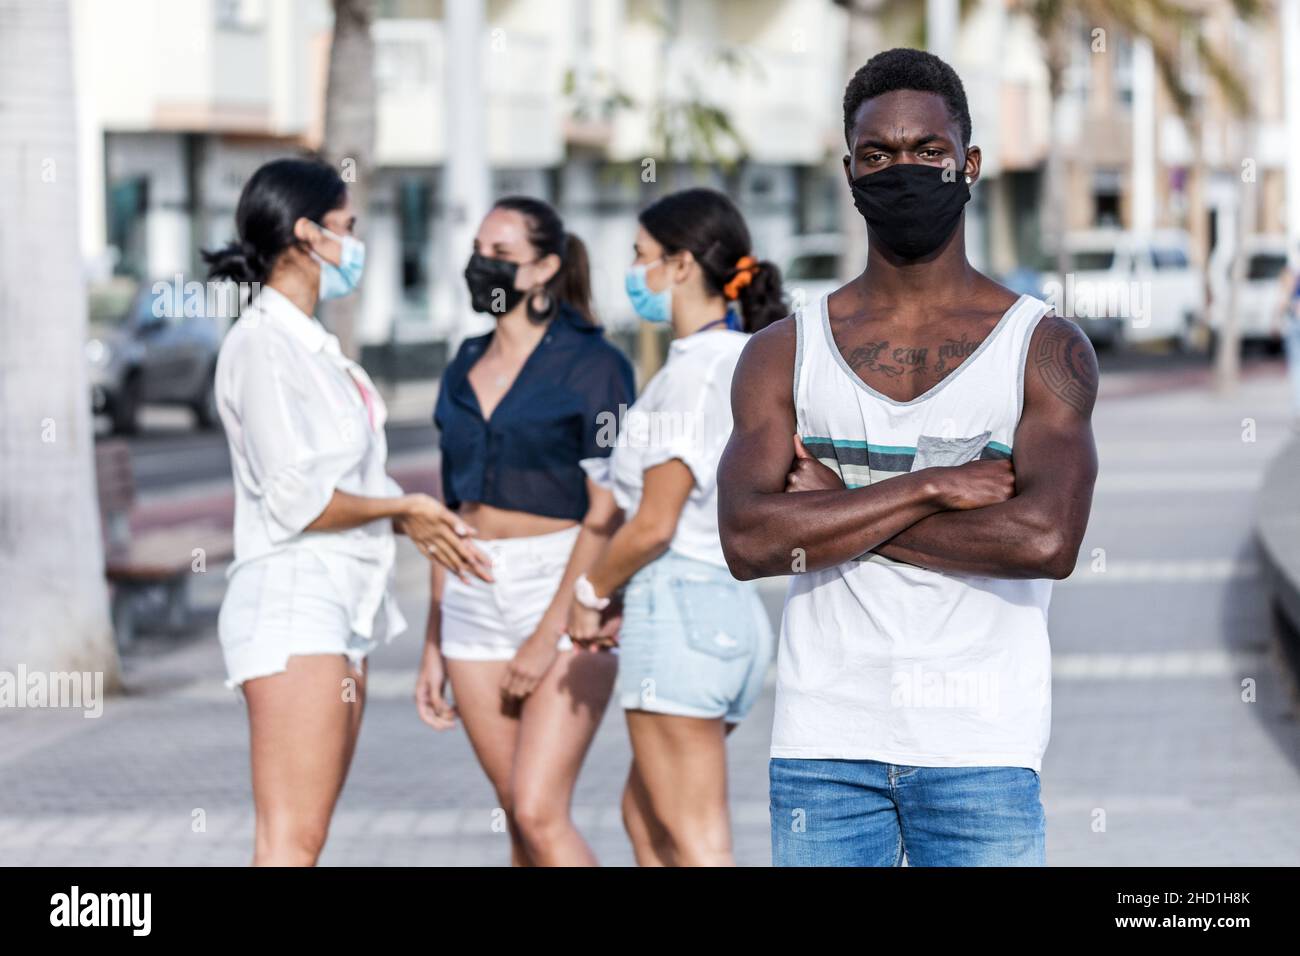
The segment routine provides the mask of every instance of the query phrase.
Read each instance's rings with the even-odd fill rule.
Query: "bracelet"
[[[574,586],[574,595],[579,604],[591,610],[604,610],[610,604],[610,597],[601,598],[597,595],[585,572],[576,579]]]

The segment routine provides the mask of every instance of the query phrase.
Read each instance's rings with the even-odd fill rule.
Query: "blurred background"
[[[641,346],[622,286],[638,210],[660,193],[703,181],[738,200],[762,254],[785,266],[793,293],[810,297],[861,269],[863,237],[843,180],[842,92],[847,77],[874,52],[892,45],[925,46],[954,63],[966,85],[984,171],[967,213],[967,240],[974,263],[1019,290],[1037,294],[1064,272],[1095,283],[1150,282],[1153,313],[1145,323],[1108,315],[1082,324],[1103,347],[1158,343],[1205,354],[1217,350],[1238,248],[1246,257],[1239,336],[1266,347],[1275,281],[1300,242],[1284,157],[1300,151],[1294,121],[1288,126],[1283,63],[1300,59],[1300,42],[1284,30],[1282,6],[1260,0],[1021,2],[1017,0],[486,0],[454,4],[437,0],[73,0],[72,9],[82,188],[81,249],[91,274],[93,318],[113,321],[134,283],[201,279],[199,250],[228,240],[240,187],[259,164],[290,151],[318,150],[352,173],[365,206],[360,225],[369,253],[364,293],[348,314],[331,316],[337,332],[377,377],[389,381],[436,376],[459,335],[482,328],[466,307],[461,276],[476,225],[493,197],[518,191],[550,200],[593,250],[599,315],[636,352]],[[129,382],[110,383],[129,413],[136,402]],[[91,345],[91,356],[107,363],[111,350]]]
[[[952,63],[964,81],[984,168],[967,210],[967,247],[976,266],[1077,321],[1098,347],[1103,373],[1096,419],[1103,471],[1079,571],[1057,587],[1052,613],[1056,717],[1044,777],[1051,860],[1070,863],[1300,863],[1300,750],[1293,671],[1300,606],[1300,453],[1291,429],[1298,411],[1280,353],[1283,308],[1300,264],[1300,0],[0,0],[0,161],[13,188],[0,195],[0,506],[0,668],[91,669],[127,691],[95,722],[62,712],[0,709],[0,852],[10,862],[243,862],[250,822],[242,708],[221,686],[214,623],[230,552],[230,463],[211,397],[215,356],[239,301],[206,281],[199,251],[228,241],[241,185],[267,159],[313,151],[338,166],[351,186],[368,258],[360,295],[325,305],[320,316],[387,393],[392,474],[409,490],[436,490],[436,439],[430,418],[441,372],[460,339],[488,327],[469,307],[461,276],[477,225],[494,197],[519,192],[547,198],[592,251],[598,316],[646,380],[663,359],[665,331],[637,323],[622,288],[639,210],[663,192],[705,183],[732,195],[749,221],[758,255],[781,264],[794,307],[854,276],[865,261],[865,231],[844,183],[843,86],[870,55],[893,46],[926,47]],[[436,736],[419,725],[409,700],[427,599],[427,564],[411,549],[398,565],[401,600],[415,631],[377,655],[367,728],[325,862],[504,862],[502,837],[487,830],[491,797],[459,732]],[[767,863],[766,752],[771,690],[732,740],[733,805],[740,862]],[[627,765],[621,715],[610,713],[581,779],[578,816],[604,859],[627,862],[615,797]],[[207,837],[196,840],[185,822],[195,805],[211,810]],[[768,581],[763,595],[778,619],[785,582]]]

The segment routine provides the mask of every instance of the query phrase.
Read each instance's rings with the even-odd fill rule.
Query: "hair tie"
[[[735,265],[736,273],[732,279],[724,286],[723,293],[729,301],[737,298],[741,289],[749,285],[752,281],[754,273],[758,268],[759,264],[752,256],[746,255],[740,258]]]

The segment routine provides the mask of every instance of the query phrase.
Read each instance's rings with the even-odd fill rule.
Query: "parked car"
[[[822,296],[840,287],[839,267],[843,238],[833,232],[792,237],[788,242],[782,268],[783,283],[795,306],[800,304],[797,300],[801,295],[803,304],[815,302]]]
[[[1065,245],[1069,270],[1063,282],[1053,270],[1044,277],[1045,295],[1061,315],[1074,319],[1097,346],[1115,346],[1122,342],[1168,341],[1185,350],[1193,347],[1204,319],[1205,286],[1202,271],[1191,262],[1189,236],[1183,231],[1164,230],[1141,234],[1117,230],[1092,230],[1066,234]]]
[[[1278,344],[1273,333],[1277,315],[1286,295],[1280,280],[1286,266],[1287,254],[1285,237],[1269,235],[1248,236],[1244,243],[1245,269],[1236,304],[1237,330],[1243,345],[1261,345],[1273,347]],[[1213,344],[1217,342],[1231,299],[1233,276],[1237,258],[1227,244],[1219,244],[1210,260],[1210,303],[1208,318]]]
[[[108,415],[117,434],[135,431],[140,406],[145,403],[184,405],[193,409],[199,427],[212,428],[218,424],[214,390],[216,356],[228,321],[203,314],[208,310],[173,293],[175,280],[136,284],[115,280],[90,291],[90,319],[84,353],[89,366],[94,412]]]

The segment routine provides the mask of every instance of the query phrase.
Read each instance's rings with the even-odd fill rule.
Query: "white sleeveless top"
[[[1020,766],[1039,770],[1050,732],[1050,655],[1047,627],[1051,580],[1013,580],[937,572],[870,554],[825,570],[797,573],[791,579],[783,614],[771,755],[780,758],[853,759],[919,766]],[[1022,407],[1025,359],[1032,332],[1049,307],[1035,298],[1022,296],[962,364],[914,401],[898,402],[867,386],[850,368],[833,341],[825,296],[796,313],[797,337],[794,394],[798,431],[808,451],[839,474],[850,489],[927,467],[1009,456]],[[960,363],[961,354],[935,358]]]

